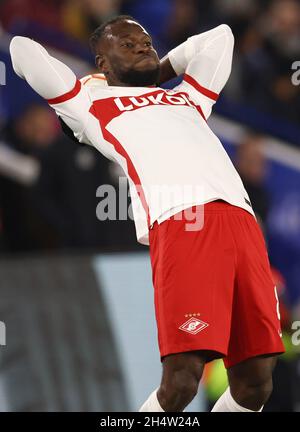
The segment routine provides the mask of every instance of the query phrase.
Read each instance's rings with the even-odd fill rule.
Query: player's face
[[[156,84],[158,80],[160,69],[160,62],[157,54],[153,47],[151,38],[144,28],[135,22],[128,20],[111,25],[107,30],[107,32],[98,50],[103,54],[98,57],[98,64],[99,68],[106,76],[110,85],[146,86]]]

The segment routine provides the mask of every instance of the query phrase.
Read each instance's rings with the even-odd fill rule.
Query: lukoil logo
[[[121,97],[114,99],[115,103],[120,111],[130,111],[150,105],[187,105],[194,108],[196,106],[192,103],[187,94],[182,92],[173,94],[173,91],[170,95],[167,91],[160,91],[158,92],[154,92],[151,94],[145,94],[141,96],[137,97]]]

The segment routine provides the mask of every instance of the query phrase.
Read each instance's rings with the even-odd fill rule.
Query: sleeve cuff
[[[49,105],[54,105],[66,102],[71,99],[75,97],[80,92],[82,83],[78,80],[76,80],[75,87],[74,85],[73,89],[66,93],[62,95],[52,99],[48,99],[47,101]]]

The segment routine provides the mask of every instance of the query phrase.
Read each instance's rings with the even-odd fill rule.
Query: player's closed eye
[[[134,44],[131,42],[127,42],[123,44],[122,43],[121,47],[132,48],[134,47]],[[147,42],[144,42],[144,45],[148,47],[151,47],[152,45],[153,44],[149,41],[145,41]]]
[[[121,47],[132,48],[134,47],[134,44],[130,42],[125,42],[127,43],[123,43],[121,46]]]

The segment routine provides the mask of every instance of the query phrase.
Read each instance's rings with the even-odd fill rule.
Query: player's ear
[[[99,54],[95,56],[95,61],[97,68],[101,73],[106,74],[108,70],[107,67],[106,60],[103,54]]]

